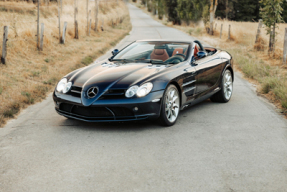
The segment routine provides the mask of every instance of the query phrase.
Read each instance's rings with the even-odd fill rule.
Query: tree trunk
[[[226,20],[228,20],[228,15],[229,9],[228,4],[228,0],[226,0]]]
[[[217,10],[218,0],[215,0],[215,3],[214,0],[210,0],[210,35],[213,35],[213,24],[215,16],[216,8]]]
[[[276,27],[276,23],[275,21],[273,28],[273,32],[272,43],[272,48],[273,54],[274,56],[275,46],[275,38],[276,34],[275,31]]]

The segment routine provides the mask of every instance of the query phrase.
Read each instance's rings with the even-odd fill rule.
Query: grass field
[[[94,31],[94,14],[92,14],[92,31],[90,36],[86,36],[86,3],[79,3],[78,19],[79,27],[79,39],[74,39],[74,15],[73,0],[66,0],[63,6],[63,12],[61,18],[61,22],[68,21],[66,44],[59,44],[57,16],[57,4],[52,4],[48,7],[41,7],[40,22],[45,23],[44,42],[44,50],[40,53],[36,47],[36,8],[33,4],[18,2],[0,2],[0,33],[2,34],[4,25],[9,25],[9,33],[7,45],[8,52],[6,65],[0,65],[0,126],[4,125],[7,119],[15,117],[21,109],[46,97],[48,92],[52,91],[55,85],[62,76],[73,70],[87,65],[114,46],[125,36],[130,32],[131,26],[127,7],[121,0],[118,5],[116,1],[105,4],[100,4],[98,33]],[[91,1],[90,9],[94,12],[94,6]],[[103,22],[104,31],[99,30]]]

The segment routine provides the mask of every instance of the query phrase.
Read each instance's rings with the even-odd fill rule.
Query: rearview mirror
[[[112,53],[114,57],[117,53],[118,55],[119,50],[118,49],[114,49],[112,52]]]
[[[197,54],[198,59],[199,58],[202,58],[207,56],[207,53],[203,51],[199,51]]]

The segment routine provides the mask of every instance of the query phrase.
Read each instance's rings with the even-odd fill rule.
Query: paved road
[[[274,108],[257,96],[251,85],[236,74],[233,99],[227,104],[219,104],[206,101],[182,112],[175,127],[164,128],[150,123],[117,123],[113,124],[93,123],[84,123],[66,119],[57,115],[54,109],[51,94],[47,99],[24,110],[16,120],[10,121],[4,129],[0,129],[0,191],[6,192],[29,191],[120,191],[144,191],[148,192],[171,191],[261,191],[287,191],[287,123],[285,119],[276,113]],[[155,21],[136,7],[129,5],[133,28],[131,34],[122,41],[118,47],[122,47],[133,40],[149,38],[165,38],[188,39],[192,38],[177,30],[166,27]]]

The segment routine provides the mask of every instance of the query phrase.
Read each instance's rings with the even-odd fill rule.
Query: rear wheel
[[[232,74],[230,70],[228,68],[224,73],[220,87],[221,87],[221,90],[215,94],[210,98],[211,101],[216,102],[227,103],[231,98],[233,90],[233,83]]]
[[[162,101],[161,113],[160,118],[161,124],[165,126],[170,126],[174,125],[178,117],[178,116],[180,109],[180,98],[178,90],[175,85],[169,85],[165,91],[164,94]]]

